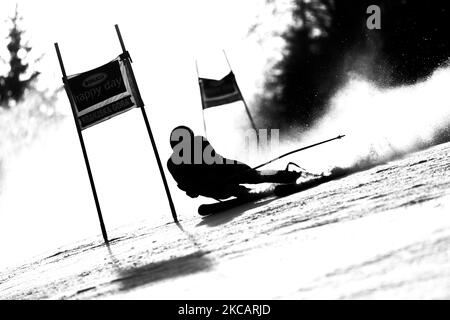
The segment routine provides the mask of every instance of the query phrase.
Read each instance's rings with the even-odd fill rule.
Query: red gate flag
[[[138,92],[137,87],[131,72],[131,67],[129,59],[126,55],[121,55],[112,61],[104,65],[89,71],[67,77],[67,81],[65,87],[67,92],[75,107],[76,116],[82,130],[125,112],[135,107],[140,107],[144,105]]]
[[[232,71],[230,73],[220,80],[216,80],[204,78],[199,78],[201,93],[203,109],[205,109],[222,105],[227,104],[241,100],[243,100],[234,75]]]

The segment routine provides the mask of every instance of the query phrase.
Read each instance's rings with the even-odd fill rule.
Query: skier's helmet
[[[188,137],[192,140],[194,136],[194,132],[188,127],[183,125],[177,127],[172,130],[170,137],[170,144],[172,148],[172,149],[183,139]]]

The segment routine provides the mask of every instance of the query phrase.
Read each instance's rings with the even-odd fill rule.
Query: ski
[[[240,197],[209,204],[200,205],[198,209],[198,213],[203,216],[206,216],[226,211],[242,205],[248,204],[259,200],[273,196],[278,197],[282,197],[313,188],[320,185],[343,177],[348,175],[352,172],[345,170],[340,170],[328,175],[317,176],[308,180],[296,183],[282,184],[273,184],[267,189],[261,192],[250,193],[245,196]]]
[[[271,187],[266,190],[261,192],[254,193],[250,193],[244,196],[230,199],[214,203],[200,205],[198,209],[198,213],[203,216],[207,216],[213,214],[225,211],[239,206],[260,200],[274,195],[274,191],[276,187]]]

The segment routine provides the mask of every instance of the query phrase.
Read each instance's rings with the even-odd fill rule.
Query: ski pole
[[[300,148],[284,154],[273,159],[269,161],[252,168],[252,170],[255,170],[267,165],[271,163],[287,156],[304,150],[323,144],[345,137],[345,135],[340,135],[336,137],[331,139],[330,139],[304,147]]]

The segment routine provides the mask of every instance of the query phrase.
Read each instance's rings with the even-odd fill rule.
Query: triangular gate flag
[[[58,44],[54,43],[63,76],[63,81],[70,103],[85,163],[93,194],[103,237],[107,244],[108,239],[93,178],[82,133],[83,130],[102,122],[136,107],[140,107],[149,136],[167,196],[174,221],[178,222],[177,216],[155,142],[134,75],[131,65],[131,58],[125,47],[119,28],[115,25],[116,30],[122,49],[123,53],[115,59],[95,69],[78,74],[67,76]]]
[[[216,80],[204,78],[199,78],[200,85],[201,91],[203,109],[205,109],[213,107],[231,103],[242,100],[242,96],[241,95],[234,75],[232,71],[230,73],[220,80]]]
[[[257,134],[257,129],[254,121],[251,115],[246,101],[241,92],[225,51],[224,50],[224,55],[230,70],[228,74],[219,80],[205,78],[199,77],[198,65],[197,68],[197,74],[200,90],[202,105],[202,111],[206,109],[236,102],[241,100],[244,104],[245,110],[252,126]],[[206,136],[206,126],[204,114],[202,114],[205,134]]]

